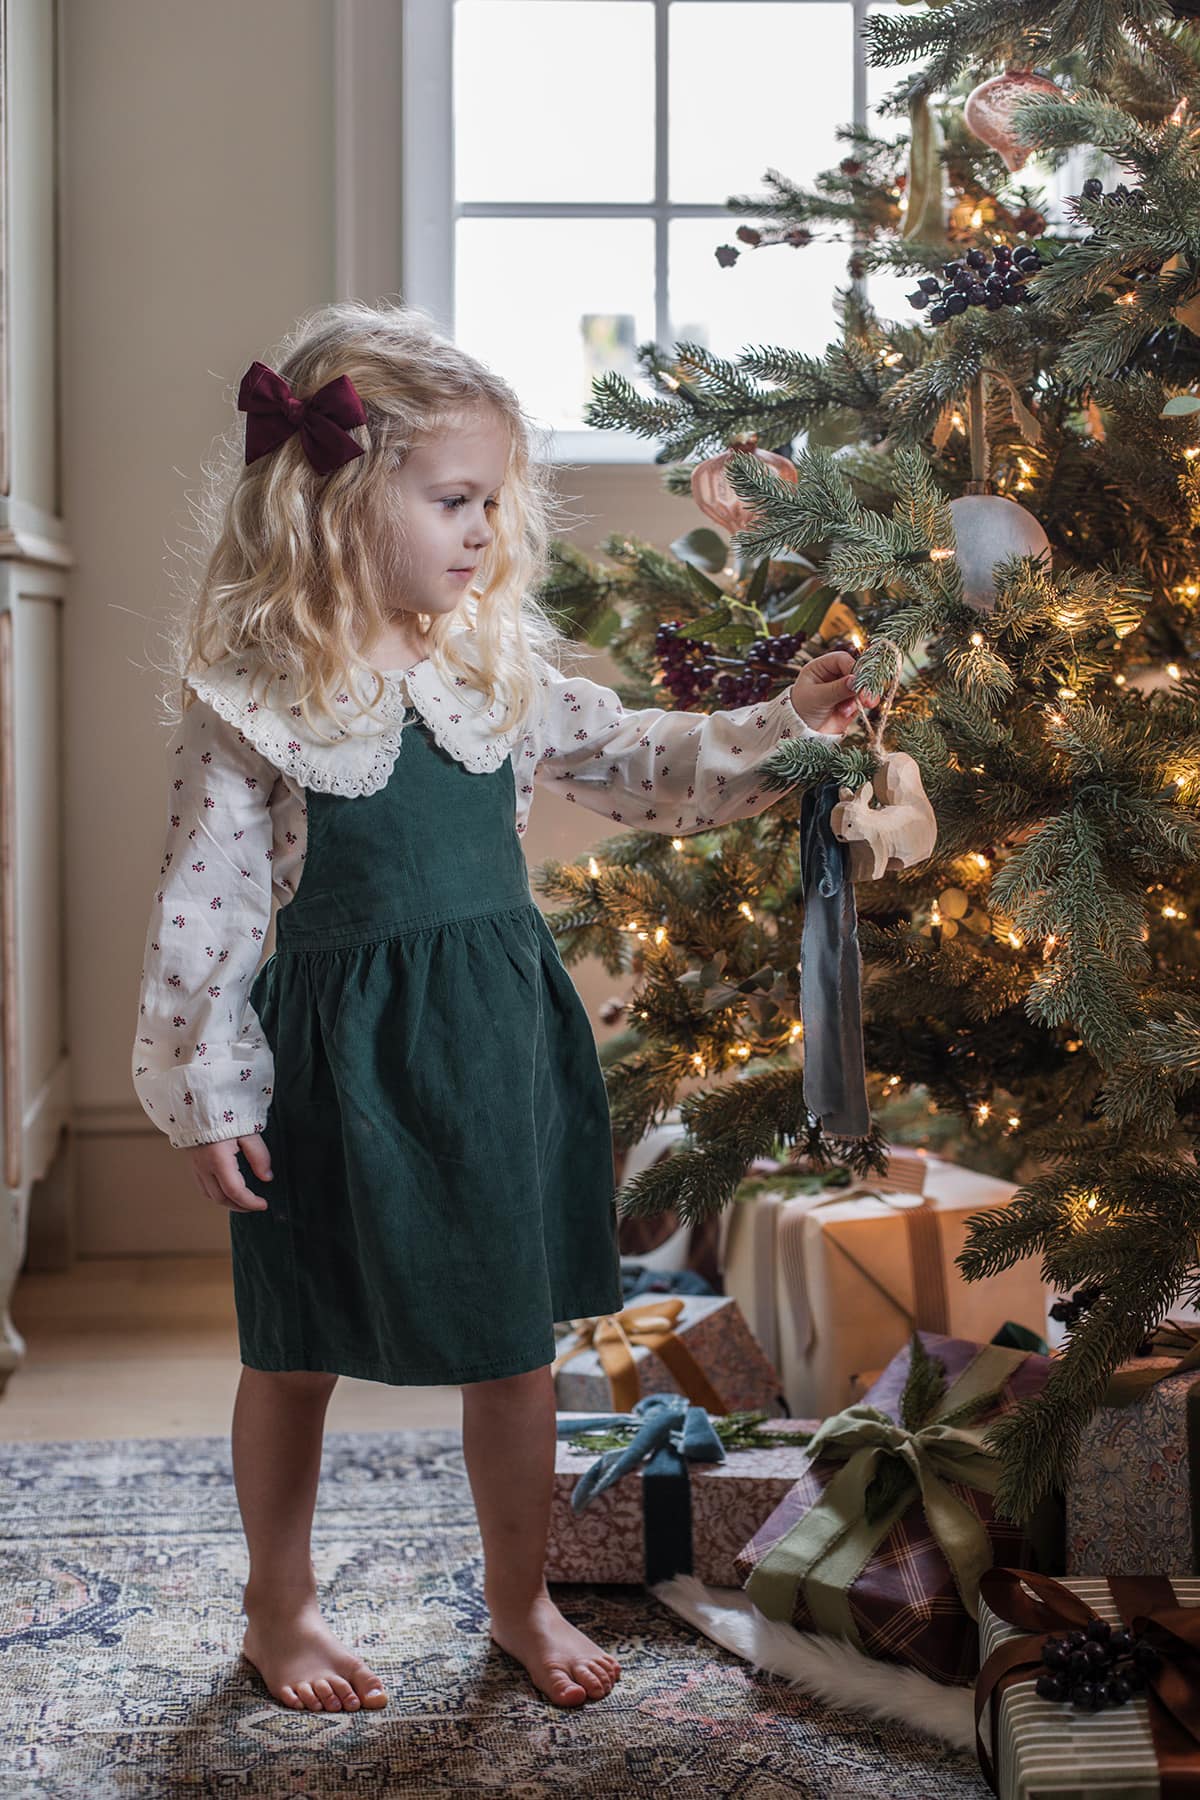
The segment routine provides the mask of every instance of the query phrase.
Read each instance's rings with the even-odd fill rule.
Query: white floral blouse
[[[297,706],[253,701],[247,660],[230,655],[188,682],[196,696],[171,735],[166,845],[146,936],[132,1070],[134,1089],[147,1115],[177,1149],[263,1131],[272,1094],[273,1056],[248,997],[276,900],[283,907],[296,896],[306,855],[306,789],[355,796],[376,793],[388,780],[410,708],[422,715],[437,742],[472,772],[492,771],[511,756],[516,786],[516,831],[524,835],[536,783],[557,788],[564,797],[627,827],[683,835],[759,814],[778,799],[781,791],[759,786],[758,767],[780,742],[795,736],[819,736],[799,717],[786,687],[773,699],[707,715],[650,708],[627,712],[614,689],[538,661],[542,694],[532,727],[506,736],[488,732],[495,708],[460,675],[448,685],[428,657],[407,669],[388,670],[378,713],[389,722],[382,736],[367,738],[371,723],[349,715],[341,738],[326,746],[303,725]]]

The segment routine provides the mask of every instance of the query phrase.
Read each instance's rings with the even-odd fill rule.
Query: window
[[[763,198],[768,166],[801,186],[839,159],[836,126],[854,119],[887,136],[905,128],[867,113],[900,80],[900,69],[868,69],[861,27],[877,0],[405,0],[399,28],[381,5],[341,0],[338,16],[339,281],[343,292],[401,294],[511,381],[528,412],[553,434],[553,454],[567,463],[651,461],[657,445],[629,434],[584,426],[593,377],[614,368],[647,393],[632,357],[636,344],[693,341],[733,360],[747,345],[780,344],[818,354],[832,338],[831,290],[847,281],[845,243],[746,248],[729,268],[714,255],[744,221],[724,204],[733,193]],[[885,313],[903,317],[905,280],[873,277],[868,292]],[[392,252],[387,229],[395,192],[401,213],[400,277],[379,278]],[[363,101],[382,97],[398,61],[401,117]],[[400,139],[401,186],[390,189],[387,162]]]

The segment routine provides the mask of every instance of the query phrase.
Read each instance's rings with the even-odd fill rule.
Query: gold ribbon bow
[[[659,1357],[674,1376],[683,1394],[694,1404],[703,1406],[711,1413],[726,1414],[728,1407],[686,1345],[675,1334],[675,1327],[686,1302],[681,1296],[667,1296],[628,1307],[617,1313],[570,1320],[577,1339],[552,1362],[552,1376],[574,1356],[593,1348],[609,1381],[614,1411],[631,1412],[641,1393],[633,1353],[634,1344],[642,1344]]]

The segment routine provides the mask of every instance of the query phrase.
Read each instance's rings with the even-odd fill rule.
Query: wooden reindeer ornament
[[[830,823],[835,836],[849,846],[851,880],[870,880],[923,861],[931,854],[937,840],[937,820],[922,785],[919,767],[914,758],[902,751],[883,749],[883,734],[899,682],[903,654],[891,639],[878,639],[897,651],[897,673],[881,705],[878,723],[873,727],[865,709],[857,702],[871,746],[881,762],[872,780],[857,791],[841,786],[839,802],[832,808]]]

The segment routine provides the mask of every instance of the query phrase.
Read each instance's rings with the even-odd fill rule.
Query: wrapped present
[[[1113,1373],[1102,1401],[1085,1426],[1066,1494],[1066,1572],[1124,1576],[1143,1574],[1200,1573],[1200,1327],[1169,1319],[1152,1334],[1150,1355],[1129,1360]]]
[[[570,1321],[570,1331],[552,1365],[557,1408],[572,1412],[630,1411],[641,1395],[664,1392],[679,1393],[713,1413],[762,1410],[775,1417],[786,1412],[777,1372],[752,1335],[735,1299],[726,1295],[673,1294],[627,1306],[620,1313]]]
[[[1055,1574],[1061,1571],[1061,1498],[1053,1494],[1024,1525],[993,1515],[1000,1465],[983,1441],[988,1423],[1043,1387],[1051,1359],[1023,1350],[917,1332],[862,1401],[827,1419],[809,1444],[810,1463],[795,1485],[737,1557],[735,1571],[757,1608],[770,1618],[846,1639],[868,1655],[907,1664],[944,1683],[969,1683],[978,1667],[977,1599],[980,1574],[995,1561],[1028,1563]]]
[[[979,1764],[993,1792],[1007,1799],[1085,1800],[1103,1795],[1118,1800],[1177,1800],[1200,1795],[1200,1580],[1160,1576],[1051,1579],[1036,1571],[997,1566],[981,1577],[979,1622],[981,1661],[974,1697]],[[1091,1696],[1081,1695],[1079,1704],[1038,1694],[1036,1682],[1052,1673],[1043,1662],[1043,1647],[1100,1619],[1118,1631],[1129,1630],[1138,1649],[1119,1643],[1117,1668],[1133,1694],[1093,1710]]]
[[[778,1371],[789,1407],[795,1416],[826,1416],[856,1398],[853,1377],[882,1369],[907,1341],[913,1328],[984,1343],[1009,1319],[1040,1335],[1047,1328],[1047,1296],[1037,1256],[1029,1255],[991,1277],[966,1283],[956,1265],[971,1215],[1011,1200],[1014,1186],[917,1150],[893,1151],[886,1177],[854,1177],[846,1167],[817,1173],[783,1165],[755,1165],[723,1212],[720,1253],[725,1292],[737,1298],[751,1330]]]
[[[805,1443],[820,1421],[773,1420],[769,1427],[741,1423],[690,1404],[682,1394],[648,1394],[629,1414],[558,1413],[558,1441],[545,1574],[547,1581],[650,1584],[686,1572],[711,1585],[737,1587],[733,1558],[790,1488],[807,1460]],[[626,1425],[634,1430],[629,1444],[602,1452],[575,1448],[567,1439],[610,1431],[614,1425]]]

